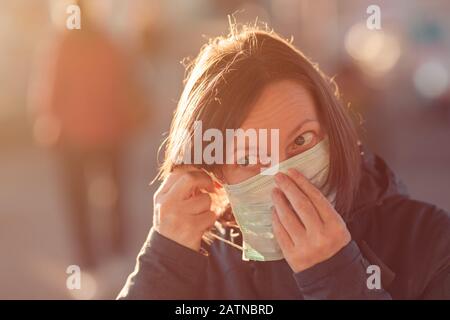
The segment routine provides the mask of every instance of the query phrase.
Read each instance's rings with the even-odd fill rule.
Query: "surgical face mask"
[[[263,173],[252,177],[240,183],[232,185],[224,185],[225,190],[233,212],[237,222],[241,230],[243,238],[243,260],[268,261],[279,260],[284,258],[281,250],[273,233],[272,222],[272,210],[273,204],[271,200],[271,192],[276,186],[274,175],[267,175]],[[277,171],[286,173],[288,169],[295,168],[301,173],[316,187],[327,197],[334,206],[335,192],[329,192],[326,183],[329,171],[329,143],[327,137],[312,148],[298,155],[279,163]]]

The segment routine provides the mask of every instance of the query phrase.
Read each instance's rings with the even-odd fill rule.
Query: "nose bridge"
[[[277,133],[274,137],[270,136],[268,140],[267,138],[266,144],[266,148],[262,148],[266,150],[267,156],[270,157],[272,165],[278,163],[282,162],[290,157],[289,153],[287,151],[288,149],[283,138],[281,137],[279,132],[277,132]],[[262,143],[261,141],[258,142]]]
[[[274,151],[277,152],[278,158],[278,163],[280,163],[284,161],[289,158],[289,155],[287,151],[288,148],[287,148],[285,140],[281,134],[280,133],[278,138],[277,145],[278,146],[274,146]]]
[[[288,153],[284,151],[284,150],[280,148],[282,150],[279,150],[279,161],[280,163],[288,159],[289,159],[289,157]]]
[[[271,148],[271,149],[268,155],[270,157],[271,161],[271,165],[279,164],[280,163],[290,158],[290,156],[288,152],[286,152],[286,148],[285,148],[281,145],[276,148]]]

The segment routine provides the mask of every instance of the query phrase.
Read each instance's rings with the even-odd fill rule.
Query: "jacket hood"
[[[388,198],[399,195],[408,196],[407,188],[388,166],[385,161],[371,151],[366,146],[362,146],[363,156],[361,178],[357,194],[348,218],[349,221],[355,218],[360,212],[365,211],[377,205],[381,205]]]

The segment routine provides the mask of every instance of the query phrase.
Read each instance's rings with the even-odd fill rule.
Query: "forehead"
[[[280,129],[280,131],[289,131],[289,129],[305,119],[318,120],[318,115],[313,98],[307,89],[299,83],[292,80],[281,80],[270,84],[265,87],[242,124],[240,128],[247,129],[258,129],[262,128],[273,129]]]

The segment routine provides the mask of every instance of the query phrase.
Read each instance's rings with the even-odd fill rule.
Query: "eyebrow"
[[[299,132],[305,124],[312,122],[318,122],[318,120],[310,119],[306,119],[303,121],[294,128],[288,136],[288,139],[292,138],[295,134]]]

